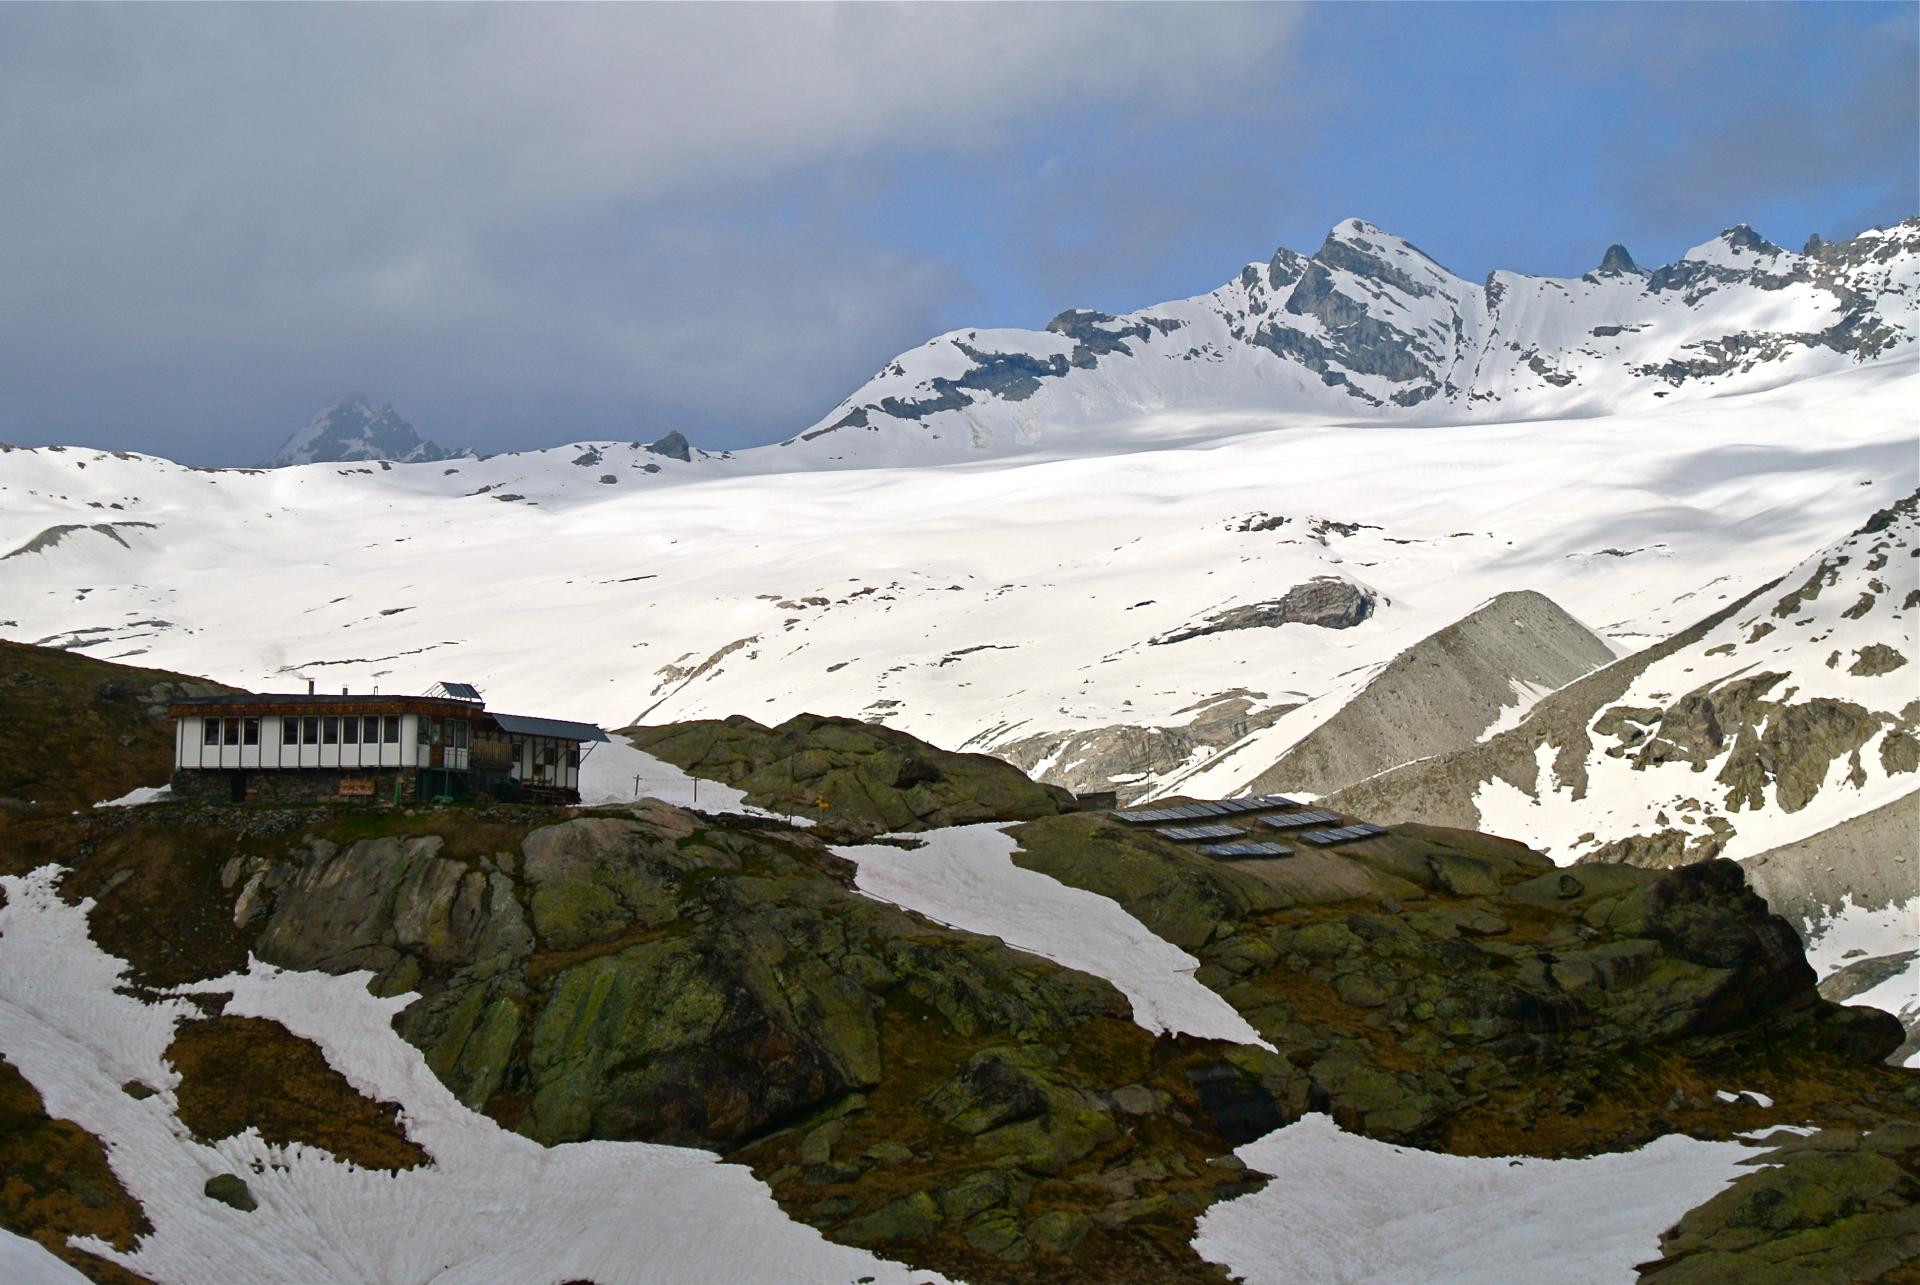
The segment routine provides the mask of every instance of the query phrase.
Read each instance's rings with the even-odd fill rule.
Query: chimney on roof
[[[310,678],[308,686],[308,695],[311,696],[315,694],[316,688],[316,684],[315,680]]]
[[[350,694],[349,687],[343,684],[341,695],[346,696]]]

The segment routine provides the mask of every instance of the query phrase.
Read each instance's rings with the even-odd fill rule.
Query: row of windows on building
[[[280,744],[285,745],[374,745],[399,743],[399,715],[372,715],[362,716],[311,715],[298,717],[280,718]],[[201,745],[259,745],[259,718],[204,718],[200,732]],[[436,743],[467,750],[467,724],[451,718],[419,718],[419,743]]]

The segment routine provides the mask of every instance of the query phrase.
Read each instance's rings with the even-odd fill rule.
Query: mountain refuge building
[[[490,711],[473,685],[448,682],[423,695],[363,695],[291,694],[249,694],[195,698],[168,707],[175,726],[174,797],[205,802],[365,800],[403,802],[441,797],[551,803],[579,803],[580,764],[595,744],[609,738],[592,724]]]

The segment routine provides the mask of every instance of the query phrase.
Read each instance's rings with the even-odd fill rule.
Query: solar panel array
[[[1218,859],[1229,860],[1260,858],[1283,858],[1293,855],[1293,849],[1287,845],[1266,841],[1254,841],[1223,844],[1213,844],[1201,847],[1199,851],[1204,855]]]
[[[1262,795],[1236,799],[1114,812],[1110,815],[1124,824],[1164,826],[1155,830],[1158,837],[1180,843],[1200,843],[1199,853],[1222,861],[1294,856],[1294,849],[1280,842],[1252,839],[1237,825],[1216,823],[1221,819],[1259,812],[1279,812],[1258,818],[1262,826],[1297,833],[1299,838],[1320,848],[1370,838],[1387,833],[1384,827],[1362,822],[1340,825],[1340,814],[1318,809],[1302,809],[1296,800],[1280,795]],[[1168,822],[1201,823],[1165,826]]]
[[[1298,806],[1294,800],[1281,795],[1262,795],[1247,798],[1188,804],[1162,808],[1117,811],[1110,815],[1128,825],[1157,825],[1173,821],[1201,820],[1243,815],[1249,813]]]
[[[1385,828],[1369,823],[1357,823],[1337,828],[1309,830],[1301,834],[1300,838],[1317,846],[1327,846],[1386,834]]]
[[[1274,829],[1290,829],[1311,826],[1323,825],[1339,820],[1339,815],[1321,810],[1306,810],[1261,818],[1261,823]]]
[[[1243,832],[1235,825],[1210,825],[1168,828],[1155,831],[1160,837],[1176,842],[1194,842],[1241,837]]]
[[[1225,812],[1214,810],[1214,805],[1200,804],[1191,804],[1164,808],[1116,812],[1111,814],[1118,820],[1131,825],[1155,825],[1173,821],[1196,820],[1226,815]]]

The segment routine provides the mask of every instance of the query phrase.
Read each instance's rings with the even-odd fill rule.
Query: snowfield
[[[1325,1115],[1313,1114],[1237,1149],[1247,1166],[1275,1178],[1262,1190],[1213,1207],[1201,1219],[1194,1247],[1250,1285],[1359,1285],[1381,1281],[1418,1281],[1433,1285],[1505,1285],[1520,1278],[1559,1285],[1608,1285],[1633,1279],[1635,1265],[1659,1257],[1658,1234],[1742,1173],[1741,1165],[1764,1148],[1669,1135],[1633,1152],[1570,1160],[1457,1157],[1397,1147],[1343,1132]]]
[[[493,707],[620,725],[742,713],[768,723],[802,712],[871,717],[949,748],[989,749],[1022,737],[1124,725],[1181,728],[1197,701],[1243,688],[1257,707],[1301,705],[1185,788],[1224,794],[1318,724],[1396,653],[1507,589],[1537,589],[1624,651],[1664,637],[1793,565],[1916,485],[1914,380],[1907,364],[1883,362],[1764,392],[1626,415],[1520,423],[1421,426],[1287,423],[1249,415],[1179,417],[1192,435],[1181,447],[907,469],[772,472],[777,456],[712,462],[737,473],[622,470],[616,486],[571,463],[574,448],[477,462],[207,472],[148,457],[51,448],[0,454],[0,634],[102,657],[202,674],[259,690],[423,690],[444,677],[479,683]],[[1374,594],[1374,614],[1354,628],[1251,627],[1158,645],[1152,641],[1235,605],[1267,601],[1323,575]],[[1255,514],[1286,520],[1272,530],[1237,530]],[[503,489],[470,496],[482,476]]]
[[[270,1146],[254,1131],[210,1144],[197,1143],[173,1114],[178,1076],[163,1058],[177,1023],[200,1015],[184,997],[148,1003],[120,990],[125,967],[88,940],[87,903],[69,906],[55,892],[59,871],[49,866],[24,877],[0,877],[0,1049],[41,1094],[50,1115],[71,1120],[104,1141],[114,1173],[156,1226],[130,1255],[93,1240],[80,1246],[167,1285],[228,1281],[309,1285],[314,1281],[528,1283],[590,1279],[610,1285],[716,1280],[928,1282],[943,1279],[834,1244],[786,1216],[751,1172],[698,1150],[637,1143],[588,1142],[545,1148],[463,1107],[391,1028],[391,1018],[415,997],[375,998],[365,988],[369,974],[290,973],[256,963],[244,974],[194,985],[194,994],[227,995],[226,1014],[273,1019],[320,1046],[332,1066],[366,1096],[398,1103],[408,1135],[432,1156],[431,1164],[395,1173],[364,1170],[306,1146]],[[223,1172],[242,1175],[260,1207],[243,1213],[202,1195],[205,1180]],[[36,1272],[40,1261],[9,1243],[0,1245],[0,1266],[20,1257]],[[137,1101],[120,1087],[136,1079],[160,1091]]]
[[[1019,846],[1001,824],[954,827],[886,838],[895,842],[831,848],[832,852],[857,864],[856,888],[870,897],[906,908],[955,928],[1000,938],[1007,944],[1112,982],[1132,1002],[1135,1022],[1150,1032],[1185,1033],[1272,1048],[1226,1000],[1193,978],[1200,961],[1157,936],[1110,898],[1061,884],[1050,876],[1016,866],[1009,857]]]

